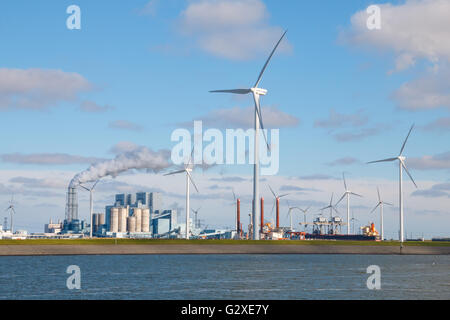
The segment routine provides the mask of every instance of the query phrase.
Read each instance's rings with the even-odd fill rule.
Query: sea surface
[[[450,256],[338,255],[128,255],[0,257],[0,299],[450,299]],[[72,275],[65,272],[70,264],[80,267],[80,281],[81,289],[68,289],[66,281]],[[377,265],[380,269],[380,289],[368,290],[367,281],[371,274],[367,273],[367,268],[372,265]]]

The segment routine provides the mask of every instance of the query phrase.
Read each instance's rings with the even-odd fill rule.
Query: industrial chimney
[[[236,215],[237,213],[237,233],[239,240],[241,236],[241,231],[240,214],[240,199],[237,199],[237,207],[236,205],[237,210]]]
[[[78,208],[77,189],[74,187],[70,186],[69,185],[67,194],[66,211],[66,220],[67,222],[71,222],[73,220],[78,219]]]

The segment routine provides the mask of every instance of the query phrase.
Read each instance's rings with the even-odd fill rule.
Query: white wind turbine
[[[333,209],[338,215],[339,213],[336,208],[335,205],[332,204],[334,194],[333,192],[330,200],[330,204],[327,206],[320,209],[322,211],[329,208],[330,210],[330,221],[332,218]]]
[[[190,172],[192,172],[193,166],[191,163],[192,158],[192,154],[194,150],[193,148],[188,163],[184,167],[182,170],[179,170],[165,174],[164,176],[172,175],[181,173],[185,173],[186,175],[186,230],[185,228],[186,235],[186,239],[189,239],[189,235],[190,231],[189,221],[190,205],[189,206],[190,194],[189,188],[190,186],[190,182],[192,183],[197,192],[199,192],[197,187],[194,182]]]
[[[414,126],[412,125],[404,142],[402,146],[399,154],[397,157],[374,161],[373,161],[367,163],[388,162],[399,160],[399,220],[400,228],[399,239],[402,244],[404,239],[403,233],[404,235],[403,214],[403,201],[402,178],[403,168],[417,189],[417,186],[409,171],[408,171],[404,162],[406,157],[402,155],[405,146],[411,132]]]
[[[293,226],[292,215],[292,211],[295,209],[301,210],[300,208],[295,206],[296,207],[291,207],[289,203],[289,201],[287,201],[288,207],[288,211],[287,216],[291,217],[290,218],[290,230],[293,231]]]
[[[93,228],[93,193],[94,189],[99,181],[98,179],[90,188],[88,188],[84,186],[80,183],[79,186],[88,191],[89,191],[90,195],[90,238],[92,238]]]
[[[344,194],[342,196],[339,200],[335,205],[337,206],[344,197],[348,198],[347,199],[347,233],[349,236],[350,232],[350,205],[349,201],[350,195],[354,195],[359,197],[363,197],[362,196],[349,190],[347,186],[344,173],[343,174],[343,179],[345,190]]]
[[[305,226],[304,228],[306,232],[307,225],[308,227],[306,216],[307,211],[311,208],[309,207],[308,207],[305,209],[299,208],[300,211],[303,212],[304,216],[304,220],[303,225]],[[300,224],[302,224],[301,222]]]
[[[9,211],[10,213],[10,230],[12,234],[14,233],[13,230],[13,214],[15,215],[16,213],[14,207],[14,195],[12,195],[10,202],[9,200],[9,205],[6,209],[5,211]]]
[[[195,214],[194,221],[194,228],[198,228],[199,224],[198,223],[198,213],[201,208],[200,206],[197,210],[191,209],[194,214]]]
[[[258,241],[260,237],[258,228],[259,226],[260,211],[259,196],[259,130],[261,127],[267,147],[270,150],[264,131],[264,128],[261,114],[260,103],[260,95],[267,95],[267,90],[258,87],[264,72],[270,60],[287,31],[287,29],[278,41],[264,65],[253,88],[246,89],[214,90],[209,92],[216,93],[248,94],[251,93],[253,96],[255,107],[255,117],[254,115],[255,123],[254,148],[254,167],[253,190],[253,212],[252,217],[253,239]]]
[[[392,206],[392,204],[382,201],[379,190],[378,186],[377,188],[378,196],[378,203],[373,209],[371,212],[372,214],[379,206],[380,208],[380,220],[381,236],[381,240],[384,240],[384,231],[383,212],[383,205],[386,204]]]

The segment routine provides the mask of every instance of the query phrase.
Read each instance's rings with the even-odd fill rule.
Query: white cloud
[[[368,15],[364,9],[354,14],[351,18],[351,29],[341,34],[344,40],[356,45],[375,47],[383,50],[394,51],[397,55],[397,68],[402,69],[406,68],[414,64],[415,59],[424,58],[433,62],[438,62],[441,58],[450,61],[450,19],[450,2],[447,0],[407,0],[403,3],[398,5],[386,4],[378,4],[381,10],[381,30],[369,30],[366,25]]]
[[[267,21],[269,16],[267,9],[263,2],[259,0],[202,0],[191,2],[188,6],[181,14],[179,20],[179,30],[181,34],[196,39],[201,48],[207,52],[219,57],[237,60],[245,60],[253,58],[263,53],[268,54],[271,47],[279,38],[284,30],[281,27],[269,25]],[[280,51],[290,51],[291,47],[285,39],[280,45]]]
[[[122,130],[135,131],[139,132],[143,130],[143,127],[140,125],[130,121],[124,120],[117,120],[109,123],[109,128]]]
[[[450,151],[446,152],[432,156],[428,155],[418,158],[410,158],[406,159],[408,168],[413,168],[419,170],[450,170]]]
[[[87,101],[83,101],[80,106],[80,110],[84,112],[95,113],[101,113],[116,109],[114,107],[107,105],[102,106],[92,101],[86,100]]]
[[[336,111],[334,109],[330,109],[328,119],[316,120],[314,126],[324,128],[331,129],[335,129],[340,128],[345,126],[358,127],[365,125],[368,121],[368,116],[364,115],[362,110],[358,110],[355,114],[343,114]]]
[[[397,102],[400,108],[406,109],[411,111],[433,109],[443,107],[450,109],[450,70],[446,67],[441,67],[435,72],[429,72],[412,81],[404,83],[403,85],[392,94],[392,98]]]
[[[57,165],[80,164],[89,164],[104,160],[104,159],[92,157],[87,157],[62,153],[37,153],[31,154],[13,153],[8,154],[1,154],[0,158],[3,162],[21,164],[50,165]]]
[[[40,110],[55,106],[62,102],[74,101],[80,93],[91,90],[92,86],[84,77],[76,73],[70,73],[59,70],[29,69],[14,69],[0,68],[0,110],[13,109],[27,109]]]
[[[364,9],[356,13],[351,18],[351,27],[340,34],[341,40],[352,45],[388,52],[393,52],[396,56],[394,69],[387,72],[390,74],[404,70],[417,65],[419,60],[424,60],[433,65],[433,69],[411,81],[405,83],[397,90],[391,96],[397,103],[400,108],[411,110],[424,110],[442,107],[450,108],[450,72],[448,66],[450,62],[450,0],[407,0],[399,5],[385,4],[378,4],[381,10],[381,30],[369,30],[366,25],[368,15]]]
[[[442,131],[442,132],[446,131],[450,131],[450,117],[441,117],[443,118],[439,118],[432,122],[424,126],[423,129],[427,131]]]
[[[254,127],[254,106],[244,108],[236,107],[229,109],[226,108],[222,109],[217,109],[212,111],[206,115],[198,118],[195,120],[202,120],[204,126],[219,128],[241,128],[245,129]],[[275,107],[264,107],[261,112],[263,123],[265,128],[272,128],[295,127],[299,125],[300,120],[294,116],[284,112]],[[183,125],[192,125],[192,123],[183,123]]]
[[[112,147],[111,146],[110,152],[117,155],[118,154],[127,152],[131,152],[137,150],[140,146],[132,142],[126,141],[122,141],[120,142],[119,142]]]

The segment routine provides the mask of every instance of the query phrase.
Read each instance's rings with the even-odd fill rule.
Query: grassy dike
[[[4,239],[0,240],[0,251],[2,245],[200,245],[265,245],[271,245],[276,246],[283,245],[298,246],[296,245],[307,246],[319,246],[323,245],[330,246],[399,246],[399,241],[385,241],[381,242],[373,241],[352,241],[314,240],[226,240],[204,240],[164,239],[127,239],[95,238],[93,239],[36,239],[16,240]],[[442,241],[409,241],[404,243],[404,246],[422,246],[445,247],[450,247],[450,242]]]

